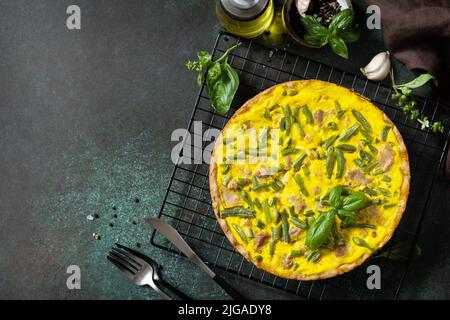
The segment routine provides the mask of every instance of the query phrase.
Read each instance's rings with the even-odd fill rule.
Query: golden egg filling
[[[312,280],[332,277],[350,270],[361,264],[388,241],[397,227],[405,208],[409,191],[410,172],[407,151],[399,131],[386,115],[367,99],[341,86],[317,80],[287,82],[273,86],[245,103],[228,122],[216,141],[210,167],[210,188],[214,211],[227,238],[242,255],[258,267],[280,277],[301,280]]]

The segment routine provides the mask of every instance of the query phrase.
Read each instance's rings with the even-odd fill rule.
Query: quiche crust
[[[393,215],[393,226],[386,234],[383,239],[379,241],[373,252],[369,252],[365,253],[354,261],[342,264],[335,268],[327,270],[314,274],[305,274],[298,272],[290,272],[287,274],[280,274],[273,265],[262,264],[252,259],[249,251],[242,245],[238,241],[228,225],[226,219],[220,217],[220,208],[221,200],[218,181],[218,169],[217,148],[215,147],[212,154],[209,173],[210,189],[212,204],[216,217],[225,235],[236,250],[250,262],[254,264],[259,268],[277,276],[288,279],[306,281],[324,279],[334,277],[349,271],[364,263],[374,252],[382,248],[390,239],[394,233],[400,221],[405,210],[409,193],[410,179],[410,171],[408,153],[402,137],[399,131],[389,117],[380,110],[382,112],[384,121],[392,126],[392,131],[398,143],[398,155],[400,168],[403,178],[399,192],[399,201],[397,209]],[[216,140],[215,146],[221,145],[223,137],[222,133],[226,131],[232,123],[242,115],[250,110],[253,106],[266,97],[279,87],[286,89],[293,89],[312,84],[319,84],[323,86],[334,86],[342,88],[346,90],[351,94],[357,96],[359,100],[370,101],[369,99],[348,89],[335,84],[317,80],[299,80],[278,84],[260,93],[246,102],[230,119]],[[378,108],[372,104],[373,108]]]

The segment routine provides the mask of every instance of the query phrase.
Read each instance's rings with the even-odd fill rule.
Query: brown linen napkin
[[[400,1],[384,0],[365,0],[370,5],[378,5],[381,10],[381,16],[386,46],[393,55],[410,69],[424,69],[437,77],[440,85],[440,90],[442,102],[448,106],[450,99],[450,0],[404,0]]]
[[[400,1],[386,0],[365,0],[370,5],[378,5],[380,9],[386,47],[390,52],[410,69],[423,69],[437,77],[439,84],[439,95],[442,102],[445,106],[450,106],[450,0],[404,0]],[[446,158],[445,172],[446,177],[450,179],[450,150]]]

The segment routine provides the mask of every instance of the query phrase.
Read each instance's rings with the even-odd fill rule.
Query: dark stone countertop
[[[0,6],[0,169],[0,299],[153,299],[158,297],[152,290],[134,286],[105,260],[106,253],[117,238],[126,245],[135,246],[138,242],[142,249],[163,265],[166,278],[180,288],[198,298],[227,298],[222,291],[194,267],[182,258],[149,246],[150,228],[144,221],[145,217],[158,212],[173,165],[170,159],[172,130],[186,127],[197,92],[193,74],[184,69],[185,61],[201,49],[210,50],[220,28],[214,13],[214,2],[209,0],[126,1],[76,0],[82,11],[82,30],[70,31],[65,27],[66,8],[75,1],[43,1],[1,0]],[[419,241],[424,253],[414,261],[400,298],[449,298],[450,228],[448,182],[439,181],[432,196],[432,204],[425,219]],[[326,49],[316,51],[299,48],[303,54],[354,73],[375,54],[383,49],[381,31],[365,32],[362,40],[350,47],[351,59],[345,62]],[[249,297],[277,299],[295,297],[228,274],[223,275]],[[66,286],[68,265],[78,265],[81,269],[81,290],[68,290]],[[397,64],[399,79],[411,77],[411,73]],[[357,10],[364,10],[363,1],[355,1]],[[87,221],[86,215],[100,215],[95,221]],[[97,232],[102,238],[97,241],[93,239],[92,232]]]

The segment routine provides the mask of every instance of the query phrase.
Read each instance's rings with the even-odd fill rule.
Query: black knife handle
[[[244,297],[220,277],[216,274],[213,279],[217,284],[223,288],[225,292],[226,292],[235,300],[248,300]]]

